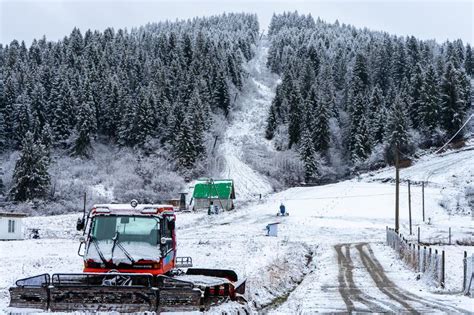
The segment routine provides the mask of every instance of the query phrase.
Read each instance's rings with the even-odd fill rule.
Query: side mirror
[[[86,242],[85,243],[85,238],[86,237],[82,236],[79,238],[80,244],[78,250],[78,252],[77,252],[79,256],[84,257],[85,251],[86,250],[82,250]]]
[[[84,218],[78,218],[76,225],[76,227],[77,231],[81,231],[83,230],[85,225]]]

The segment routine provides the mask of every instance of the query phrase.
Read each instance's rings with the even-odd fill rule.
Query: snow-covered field
[[[260,203],[253,203],[241,209],[215,216],[208,216],[202,213],[177,213],[178,255],[192,256],[195,266],[234,269],[240,275],[248,278],[248,294],[253,310],[280,313],[310,313],[314,311],[335,312],[350,309],[362,311],[383,311],[432,310],[426,305],[437,300],[437,311],[444,312],[472,310],[472,300],[457,293],[459,286],[454,283],[463,281],[461,276],[447,284],[446,291],[455,291],[450,294],[431,292],[430,284],[415,279],[416,275],[402,264],[391,249],[384,245],[385,227],[393,225],[393,210],[394,186],[390,184],[348,181],[319,187],[293,188],[270,196]],[[7,288],[20,277],[47,272],[81,272],[82,260],[77,254],[78,236],[74,231],[77,214],[57,217],[28,218],[26,225],[38,227],[43,231],[56,231],[48,239],[0,242],[2,273],[0,284],[0,309],[5,311],[8,301]],[[265,237],[265,225],[274,222],[280,222],[278,237]],[[282,200],[291,214],[283,218],[276,216],[277,208]],[[352,283],[342,290],[340,285],[350,280],[341,280],[341,272],[346,279],[349,265],[353,270]],[[374,257],[381,266],[375,274],[362,263],[372,263]],[[406,204],[401,204],[401,222],[404,227],[408,222]],[[427,200],[427,207],[438,213],[444,212],[434,200]],[[471,222],[461,218],[451,218],[466,229],[470,229]],[[380,289],[379,277],[390,279],[389,289]],[[365,295],[371,298],[372,303],[363,303]],[[434,188],[427,188],[430,193],[435,194]],[[351,258],[351,262],[340,262]]]

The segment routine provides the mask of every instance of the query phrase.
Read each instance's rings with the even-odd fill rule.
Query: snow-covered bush
[[[94,155],[88,160],[71,157],[60,151],[53,151],[52,160],[49,171],[51,176],[51,190],[50,197],[46,202],[25,203],[14,206],[18,211],[37,214],[57,214],[81,211],[83,207],[83,193],[87,192],[87,208],[91,207],[95,203],[105,203],[114,201],[121,202],[128,202],[132,199],[136,199],[142,202],[156,202],[160,200],[176,197],[185,184],[182,177],[174,171],[174,163],[166,158],[169,154],[164,150],[149,150],[146,156],[143,151],[117,147],[99,143],[94,143]],[[11,178],[15,162],[18,157],[17,153],[2,156],[2,164],[4,171],[5,190],[9,190],[11,185]]]

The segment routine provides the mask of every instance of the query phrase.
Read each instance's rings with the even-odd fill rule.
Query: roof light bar
[[[158,213],[158,208],[151,207],[147,207],[143,209],[142,208],[141,213],[146,214],[154,214]]]
[[[110,209],[107,207],[98,207],[96,208],[95,208],[94,212],[97,213],[110,213]]]

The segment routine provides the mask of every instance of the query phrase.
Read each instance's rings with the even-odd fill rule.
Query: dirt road
[[[339,268],[338,277],[338,285],[339,292],[346,306],[348,312],[382,312],[411,313],[416,314],[436,312],[447,313],[462,313],[466,311],[455,307],[447,306],[441,301],[418,296],[398,286],[390,280],[383,267],[377,259],[368,243],[360,243],[350,244],[335,244],[334,248],[337,254],[337,259]],[[357,275],[357,279],[372,280],[371,285],[366,285],[360,286],[355,279],[355,272]],[[371,283],[366,281],[357,281],[366,284]]]

